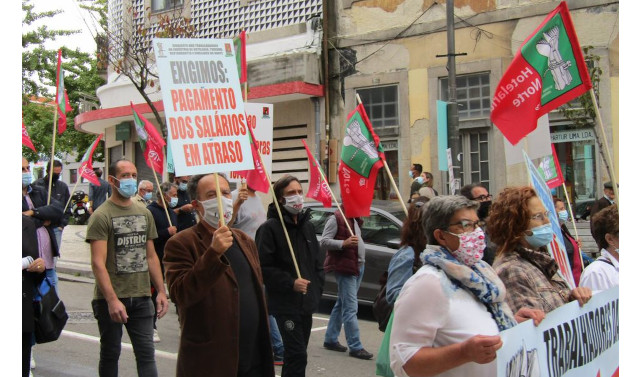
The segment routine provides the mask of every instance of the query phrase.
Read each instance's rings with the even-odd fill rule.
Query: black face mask
[[[478,217],[482,220],[488,217],[489,212],[492,202],[493,201],[491,201],[480,202],[480,206],[477,212]]]
[[[53,182],[55,182],[59,179],[60,175],[61,174],[54,173],[53,172],[52,177]]]

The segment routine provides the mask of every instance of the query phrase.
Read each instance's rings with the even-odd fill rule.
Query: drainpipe
[[[312,97],[311,99],[314,105],[315,123],[315,151],[314,155],[317,161],[321,163],[320,154],[321,127],[320,116],[320,99],[317,97]]]

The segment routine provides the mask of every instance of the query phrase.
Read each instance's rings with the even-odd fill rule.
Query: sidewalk
[[[94,278],[91,268],[90,248],[88,243],[85,242],[86,229],[86,225],[69,225],[65,227],[62,237],[62,246],[60,250],[61,256],[57,262],[56,269],[59,274],[66,274],[78,277]]]

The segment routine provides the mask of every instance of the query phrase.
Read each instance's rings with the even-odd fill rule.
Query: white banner
[[[545,319],[536,328],[532,319],[500,333],[504,345],[497,351],[497,377],[504,377],[610,377],[618,375],[619,357],[619,288],[615,287],[592,296],[590,301],[581,308],[575,300],[547,314]]]
[[[273,104],[249,103],[244,103],[247,122],[252,129],[258,145],[258,152],[261,156],[263,160],[266,172],[271,176],[272,170],[273,144]],[[229,182],[240,182],[240,176],[233,171],[228,173]]]
[[[249,170],[254,168],[241,89],[240,88],[232,39],[154,39],[153,43],[162,90],[162,95],[168,131],[168,143],[171,147],[176,176],[180,176],[237,170]]]

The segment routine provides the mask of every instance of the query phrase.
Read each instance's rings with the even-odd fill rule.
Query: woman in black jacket
[[[25,377],[29,375],[32,343],[34,328],[34,312],[33,301],[35,289],[41,282],[44,277],[44,260],[39,257],[37,236],[35,223],[33,217],[23,215],[22,218],[22,334],[22,376]]]

